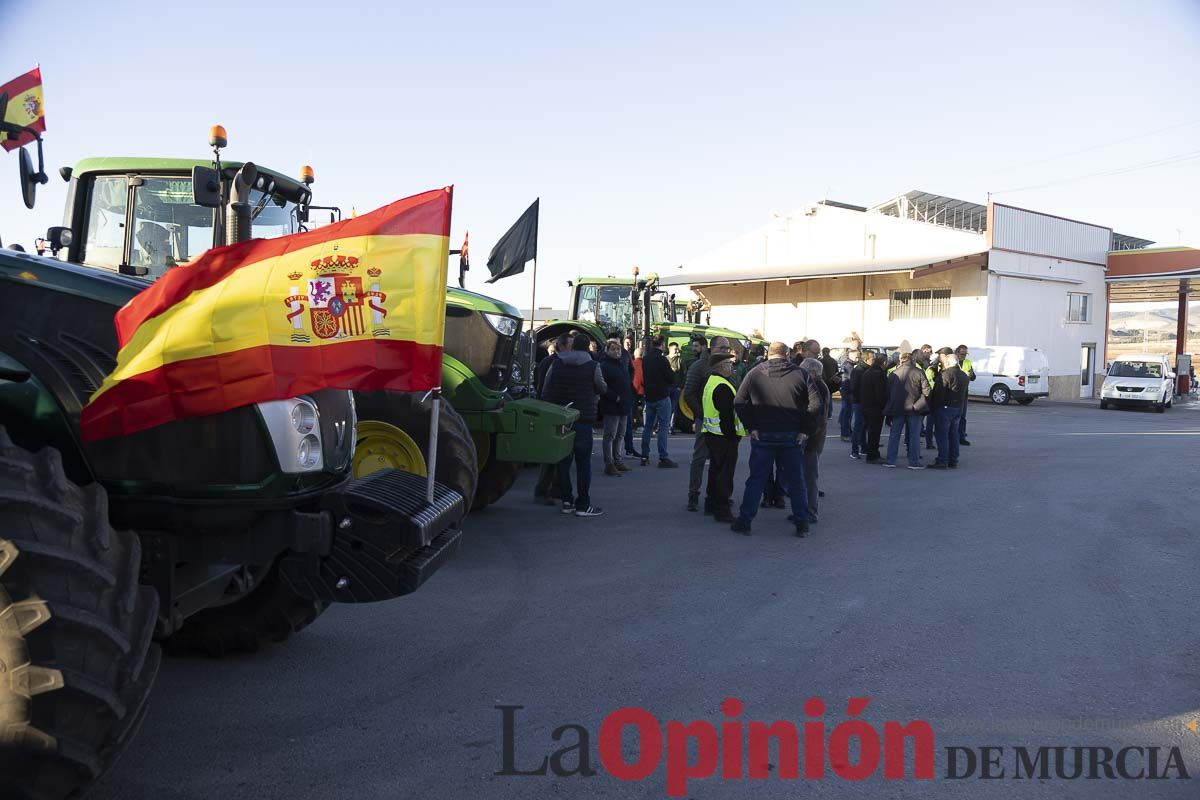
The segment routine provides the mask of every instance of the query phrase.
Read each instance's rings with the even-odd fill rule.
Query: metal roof
[[[987,206],[958,199],[917,190],[913,190],[874,206],[869,210],[887,215],[978,233],[984,232],[987,228]]]
[[[1154,240],[1149,240],[1118,233],[1114,231],[1112,235],[1110,250],[1115,251],[1140,250],[1148,247],[1149,245],[1154,244]]]
[[[975,264],[986,264],[986,252],[970,254],[957,253],[898,260],[861,259],[798,265],[770,266],[757,265],[731,269],[704,271],[680,271],[660,273],[660,286],[696,286],[743,283],[776,280],[799,280],[836,277],[850,277],[877,274],[910,272],[919,269],[940,267],[948,269]]]

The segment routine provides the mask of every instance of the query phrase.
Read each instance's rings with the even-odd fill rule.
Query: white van
[[[1172,406],[1175,374],[1171,370],[1167,357],[1160,354],[1141,354],[1124,354],[1111,363],[1101,388],[1100,399],[1101,408],[1112,406],[1140,406],[1151,407],[1160,413]]]
[[[977,378],[970,383],[969,397],[987,397],[995,404],[1006,405],[1013,399],[1024,406],[1032,403],[1035,398],[1049,396],[1049,365],[1045,354],[1036,348],[1015,346],[969,347],[969,356]]]

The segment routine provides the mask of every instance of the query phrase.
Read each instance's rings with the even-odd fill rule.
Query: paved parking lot
[[[1039,402],[1030,407],[970,405],[970,439],[957,473],[886,470],[847,459],[848,445],[832,439],[821,462],[825,503],[811,539],[795,539],[781,511],[762,512],[749,539],[684,509],[686,470],[640,469],[621,479],[595,477],[594,499],[607,513],[596,519],[572,519],[530,502],[532,472],[498,505],[470,519],[469,537],[455,561],[412,597],[375,606],[337,606],[292,641],[247,658],[166,661],[141,735],[96,792],[98,798],[399,798],[664,797],[664,770],[630,784],[604,774],[586,778],[496,776],[502,767],[501,704],[516,705],[516,766],[528,770],[556,748],[550,732],[571,722],[590,730],[593,768],[600,721],[619,706],[642,706],[661,719],[722,721],[719,704],[731,695],[745,702],[744,720],[805,720],[803,702],[823,697],[827,729],[843,721],[848,697],[871,697],[863,718],[880,728],[884,720],[927,720],[937,734],[936,780],[851,782],[829,775],[822,781],[693,781],[690,797],[783,796],[928,797],[1200,797],[1200,735],[1186,726],[1200,717],[1200,635],[1196,480],[1200,457],[1200,414],[1183,406],[1162,415]],[[1179,748],[1192,780],[946,780],[945,747],[986,745],[1012,747],[1137,745]],[[681,458],[691,439],[677,436],[671,444]],[[737,484],[745,477],[745,443]]]

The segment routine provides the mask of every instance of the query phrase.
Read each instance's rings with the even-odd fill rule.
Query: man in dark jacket
[[[711,508],[714,520],[724,523],[734,523],[734,518],[730,509],[739,443],[745,432],[734,410],[735,391],[731,381],[733,361],[735,357],[731,352],[711,355],[710,362],[711,371],[702,396],[703,416],[701,422],[709,455],[709,472],[705,505]]]
[[[558,469],[557,464],[541,464],[534,491],[534,498],[536,502],[548,505],[554,505],[559,496],[558,481]],[[549,369],[557,360],[557,341],[550,341],[547,350],[547,355],[538,362],[535,369],[535,397],[541,397],[545,382],[545,376]]]
[[[954,350],[960,368],[969,382],[975,380],[977,376],[966,345],[961,344]],[[959,422],[959,444],[969,446],[972,444],[966,439],[966,421],[968,402],[964,401]]]
[[[631,380],[622,360],[622,346],[616,338],[607,341],[604,359],[601,363],[602,375],[608,388],[608,394],[600,398],[598,410],[603,422],[602,452],[605,464],[604,475],[617,476],[631,469],[623,463],[621,455],[626,418],[633,406],[633,392]]]
[[[692,339],[696,356],[687,373],[682,395],[683,402],[687,404],[693,416],[694,430],[694,440],[693,451],[690,467],[687,508],[691,511],[699,510],[699,495],[704,476],[704,467],[708,457],[707,447],[702,424],[702,395],[711,372],[710,358],[712,354],[730,353],[732,349],[729,340],[725,337],[718,336],[713,338],[711,353],[703,336]],[[711,507],[706,504],[705,509],[706,513],[711,513]]]
[[[851,371],[849,392],[851,407],[850,417],[851,423],[851,447],[850,458],[859,459],[865,450],[866,428],[866,419],[863,413],[859,399],[861,390],[861,382],[867,368],[866,361],[860,358]]]
[[[959,366],[957,356],[948,348],[943,348],[937,352],[942,366],[937,375],[937,383],[932,394],[932,403],[935,420],[935,434],[937,445],[937,458],[931,468],[942,469],[953,469],[958,467],[960,447],[958,426],[963,406],[966,401],[969,379]]]
[[[593,448],[593,427],[597,418],[598,396],[607,395],[608,389],[602,375],[601,365],[592,359],[587,350],[587,337],[581,334],[574,337],[564,333],[557,341],[557,360],[547,371],[541,399],[563,406],[570,406],[578,410],[579,416],[573,427],[575,434],[573,451],[558,464],[558,480],[562,501],[561,512],[565,515],[573,514],[579,517],[597,516],[603,513],[599,507],[592,505],[590,496],[591,456]],[[578,495],[573,494],[570,473],[572,462],[576,468]]]
[[[911,353],[901,353],[899,364],[889,381],[889,398],[884,415],[892,420],[885,467],[895,467],[902,435],[907,433],[908,468],[914,470],[925,469],[920,463],[921,427],[922,415],[928,411],[929,384],[924,372],[919,365],[914,364],[915,359]]]
[[[792,519],[798,536],[806,536],[809,530],[808,521],[807,489],[804,474],[804,444],[817,427],[810,409],[811,398],[805,373],[789,360],[790,349],[784,342],[773,342],[768,349],[768,361],[748,373],[736,395],[735,411],[751,437],[750,476],[747,480],[737,521],[733,523],[733,530],[748,535],[761,499],[770,465],[774,462],[787,480],[792,509]]]
[[[880,439],[883,422],[884,412],[888,397],[887,390],[887,377],[885,373],[885,356],[866,350],[862,355],[862,360],[866,367],[861,376],[859,387],[859,407],[866,424],[865,449],[865,460],[869,463],[876,463],[880,461]]]
[[[826,384],[830,395],[838,391],[840,386],[840,374],[838,362],[830,355],[830,348],[824,347],[821,351],[820,361],[822,365],[823,380]]]
[[[675,468],[679,465],[669,458],[668,446],[672,412],[671,391],[674,378],[670,364],[663,352],[664,338],[660,333],[652,338],[651,345],[642,360],[643,380],[645,401],[642,440],[642,465],[646,466],[649,461],[649,449],[652,430],[657,426],[658,468]]]

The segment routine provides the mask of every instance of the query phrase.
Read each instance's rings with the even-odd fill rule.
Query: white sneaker
[[[570,515],[575,513],[575,507],[573,503],[569,502],[563,502],[561,505],[561,513],[564,515]]]
[[[588,507],[581,509],[576,509],[574,512],[575,516],[580,517],[591,517],[603,515],[603,511],[598,507],[590,504]]]

